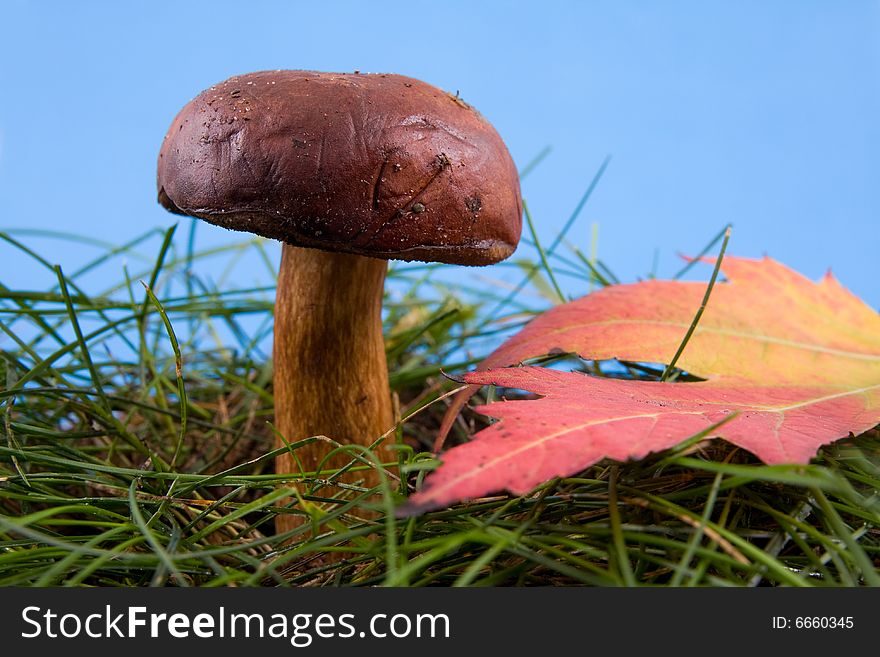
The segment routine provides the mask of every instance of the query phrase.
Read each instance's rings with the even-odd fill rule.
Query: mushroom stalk
[[[340,443],[369,445],[393,425],[381,312],[387,261],[352,254],[334,253],[284,244],[277,288],[274,336],[274,385],[276,426],[280,434],[290,443],[317,435],[324,435]],[[294,451],[305,472],[314,472],[332,448],[325,442],[317,441]],[[300,472],[300,466],[289,452],[277,457],[276,472]],[[301,524],[296,515],[278,517],[277,530],[285,531]],[[341,467],[352,459],[340,453],[323,464],[324,470]],[[373,471],[361,471],[347,478],[365,479],[366,486],[378,484],[378,475]],[[280,438],[276,438],[276,447],[285,445]],[[378,450],[381,458],[389,453]]]

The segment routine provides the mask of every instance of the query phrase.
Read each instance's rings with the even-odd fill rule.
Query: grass
[[[430,452],[449,394],[458,384],[442,374],[465,371],[535,313],[558,301],[563,277],[605,286],[616,279],[607,266],[556,239],[533,259],[501,266],[523,277],[513,289],[477,282],[466,288],[444,284],[442,266],[412,264],[391,267],[386,302],[386,343],[401,444],[398,479],[386,477],[380,500],[358,485],[336,483],[333,472],[312,473],[300,481],[273,472],[273,407],[270,354],[274,266],[267,242],[255,239],[203,251],[194,249],[193,226],[188,236],[154,230],[121,247],[71,235],[0,234],[5,247],[44,266],[49,284],[11,290],[0,281],[0,355],[0,585],[37,586],[374,586],[642,585],[665,586],[851,586],[880,584],[880,432],[832,444],[809,466],[764,466],[742,450],[697,435],[676,448],[633,464],[602,463],[574,477],[549,482],[525,497],[494,496],[416,518],[398,519],[389,511],[437,461]],[[46,261],[29,243],[49,237],[98,252],[94,260],[70,274]],[[598,375],[661,379],[665,370],[644,365],[573,362]],[[450,442],[466,440],[487,421],[468,410],[456,422]],[[283,535],[274,534],[273,518],[284,511],[306,514],[310,523]],[[218,258],[230,265],[215,282],[200,272]],[[288,508],[293,483],[300,484],[299,498]],[[373,467],[352,456],[352,470]]]

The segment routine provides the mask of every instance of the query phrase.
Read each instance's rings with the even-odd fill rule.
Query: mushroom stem
[[[276,428],[289,443],[317,435],[325,435],[343,444],[369,445],[392,426],[393,422],[381,313],[383,290],[388,261],[355,255],[300,248],[284,244],[276,297],[274,339],[274,383]],[[305,472],[313,472],[332,448],[325,442],[317,441],[294,451]],[[277,457],[276,471],[300,473],[300,467],[289,452]],[[276,523],[277,531],[285,531],[303,523],[297,515],[284,515]],[[379,476],[373,471],[360,471],[343,480],[366,479],[366,485],[376,485]],[[352,458],[340,453],[322,465],[324,470],[344,466]],[[285,445],[280,438],[276,438],[276,447]]]

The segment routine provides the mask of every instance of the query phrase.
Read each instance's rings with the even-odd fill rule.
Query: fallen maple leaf
[[[512,337],[464,379],[470,384],[491,384],[538,393],[541,399],[500,402],[478,407],[477,411],[503,420],[478,433],[472,442],[453,448],[442,457],[443,464],[426,479],[424,489],[411,497],[403,513],[417,513],[504,489],[519,495],[554,477],[572,475],[602,459],[628,460],[665,449],[728,418],[717,434],[769,463],[806,463],[822,445],[880,424],[880,316],[828,274],[817,284],[767,257],[762,260],[726,257],[722,268],[729,282],[716,284],[708,305],[677,366],[707,381],[687,383],[663,383],[609,379],[532,367],[492,369],[553,352],[572,352],[591,360],[617,359],[636,362],[669,362],[690,325],[705,291],[705,283],[654,281],[609,287],[576,301],[558,306],[532,321],[524,330]]]

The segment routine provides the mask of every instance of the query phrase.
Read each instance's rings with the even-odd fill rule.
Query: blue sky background
[[[880,234],[880,5],[876,2],[560,2],[331,2],[37,2],[1,0],[0,17],[0,227],[74,231],[120,243],[154,226],[168,226],[175,220],[155,203],[155,163],[161,139],[178,109],[201,90],[234,74],[276,68],[402,73],[459,93],[494,123],[521,168],[548,144],[554,150],[522,185],[543,241],[554,238],[607,154],[613,160],[570,239],[588,250],[592,222],[599,222],[599,256],[620,276],[629,281],[651,270],[656,251],[659,276],[669,276],[679,268],[678,252],[695,253],[728,221],[735,223],[730,253],[748,256],[770,255],[816,279],[830,266],[843,283],[875,307],[880,306],[877,258]],[[10,287],[32,287],[46,273],[4,243],[0,247],[0,282]],[[27,238],[42,254],[70,270],[93,254],[56,241]],[[197,233],[201,247],[235,240],[235,235],[207,225]],[[573,283],[573,294],[587,289]]]

